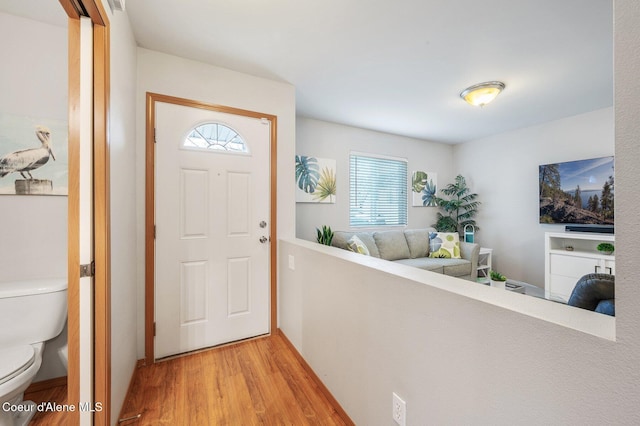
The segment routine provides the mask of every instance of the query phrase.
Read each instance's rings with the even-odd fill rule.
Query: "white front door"
[[[160,358],[268,333],[270,312],[269,255],[270,186],[269,181],[270,121],[241,115],[162,102],[156,102],[156,121],[155,213],[156,221],[155,296],[155,321],[156,325],[155,358]]]

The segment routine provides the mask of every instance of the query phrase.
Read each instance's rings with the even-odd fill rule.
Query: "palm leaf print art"
[[[437,206],[436,198],[436,185],[434,184],[432,179],[427,180],[424,188],[422,191],[422,201],[424,206],[433,207]]]
[[[295,158],[296,162],[295,166],[296,184],[302,190],[307,193],[314,193],[318,184],[320,177],[318,160],[314,157],[302,156],[296,155]]]
[[[330,202],[334,202],[332,197],[336,195],[336,178],[335,171],[328,167],[324,167],[322,170],[321,176],[316,188],[316,194],[314,200],[322,201],[329,197]]]
[[[413,192],[418,193],[422,192],[425,187],[428,177],[427,173],[426,173],[422,171],[417,171],[413,173],[412,180],[412,188]]]

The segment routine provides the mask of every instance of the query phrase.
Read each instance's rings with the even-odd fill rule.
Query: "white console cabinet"
[[[582,276],[589,273],[605,273],[615,275],[615,255],[606,255],[597,251],[596,247],[602,242],[614,243],[615,239],[613,234],[582,233],[576,232],[562,232],[556,233],[548,232],[545,236],[545,297],[548,299],[567,303],[575,285]]]

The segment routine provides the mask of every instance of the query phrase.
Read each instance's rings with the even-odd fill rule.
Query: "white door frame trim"
[[[146,135],[145,232],[145,361],[147,365],[153,364],[155,359],[154,355],[155,283],[155,138],[156,119],[155,108],[156,102],[162,102],[261,119],[266,119],[271,123],[270,144],[270,230],[271,241],[270,248],[270,334],[275,334],[277,327],[277,245],[276,243],[277,231],[277,117],[273,115],[170,96],[146,92]]]

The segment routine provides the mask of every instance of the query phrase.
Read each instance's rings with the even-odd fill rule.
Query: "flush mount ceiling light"
[[[460,93],[460,97],[473,106],[478,106],[482,107],[492,101],[505,87],[504,83],[497,81],[490,81],[471,86]]]

